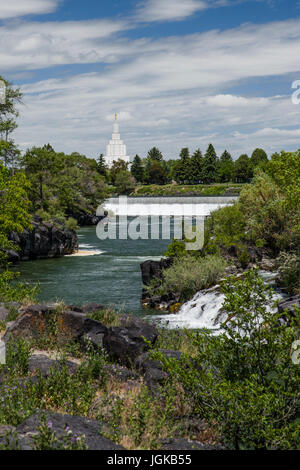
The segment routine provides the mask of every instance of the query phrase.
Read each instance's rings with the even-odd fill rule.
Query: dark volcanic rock
[[[85,345],[87,341],[96,349],[103,348],[104,337],[108,335],[108,330],[106,326],[99,322],[90,318],[86,318],[84,322],[82,335],[80,337],[80,341]]]
[[[76,312],[85,313],[93,313],[102,310],[106,309],[105,308],[103,305],[95,303],[88,303],[90,304],[85,304],[81,306],[77,306],[71,305],[67,307],[68,309]]]
[[[29,360],[29,372],[35,373],[39,370],[44,378],[49,377],[51,369],[56,368],[61,369],[62,365],[62,361],[52,359],[45,355],[32,355]],[[74,374],[78,368],[78,364],[74,362],[68,360],[64,362],[64,363],[68,369],[70,374]]]
[[[57,328],[57,334],[60,342],[80,339],[86,334],[90,332],[91,337],[95,337],[101,333],[106,334],[106,327],[99,322],[90,319],[83,313],[70,311],[66,311],[61,313],[57,312],[57,306],[54,304],[47,305],[32,305],[24,309],[16,321],[11,324],[7,329],[3,337],[4,342],[9,340],[10,336],[14,337],[33,338],[38,339],[42,334],[46,334],[52,331],[54,326]]]
[[[104,217],[102,216],[98,216],[95,214],[82,213],[84,212],[81,213],[69,214],[69,216],[74,218],[80,226],[93,226],[98,224]]]
[[[284,310],[288,310],[290,313],[294,313],[295,309],[295,307],[300,309],[300,294],[297,295],[286,299],[285,299],[278,303],[278,312],[283,314]]]
[[[133,317],[125,316],[120,318],[120,327],[112,327],[108,329],[108,333],[106,337],[104,337],[103,343],[105,348],[110,355],[110,356],[119,361],[125,366],[132,365],[135,359],[148,349],[148,346],[144,339],[144,338],[153,345],[157,339],[158,333],[156,327],[144,321]]]
[[[149,388],[155,388],[159,384],[163,384],[168,377],[168,373],[164,371],[160,361],[151,359],[150,352],[146,352],[138,357],[135,362],[135,367],[139,370],[144,374],[145,380]],[[164,350],[160,349],[159,351],[168,359],[171,358],[180,361],[182,354],[178,351],[168,350]]]
[[[58,439],[66,435],[66,428],[69,428],[73,435],[81,436],[85,435],[85,443],[89,450],[122,450],[123,446],[118,446],[108,439],[100,435],[99,430],[99,423],[98,421],[77,416],[65,415],[57,413],[45,412],[47,413],[39,412],[31,416],[22,423],[16,429],[21,450],[30,450],[34,448],[34,442],[32,437],[38,433],[38,429],[41,423],[41,417],[45,414],[48,422],[51,427],[52,431],[54,431]]]
[[[122,382],[135,381],[139,379],[139,375],[135,372],[125,367],[117,365],[118,364],[108,364],[104,366],[104,368],[109,375],[114,377]]]
[[[16,244],[19,248],[19,252],[9,252],[9,261],[14,262],[22,260],[30,260],[46,258],[52,258],[74,253],[78,248],[78,241],[76,231],[68,230],[63,227],[59,228],[51,223],[46,222],[42,222],[40,218],[35,217],[32,223],[33,227],[32,231],[25,230],[20,234],[13,232],[9,235],[10,240]]]
[[[171,266],[173,262],[172,258],[168,258],[166,259],[161,259],[160,261],[156,261],[150,260],[144,262],[139,266],[141,266],[142,278],[143,285],[149,285],[152,279],[155,278],[160,279],[162,275],[162,271],[163,269],[167,269]]]

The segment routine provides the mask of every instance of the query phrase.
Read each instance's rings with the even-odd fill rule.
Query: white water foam
[[[174,314],[155,315],[151,318],[155,321],[158,321],[161,325],[170,329],[184,328],[191,329],[203,329],[205,328],[213,331],[217,334],[222,333],[221,325],[226,319],[226,312],[222,312],[222,306],[225,299],[225,295],[218,291],[218,285],[210,289],[199,291],[191,300],[183,304],[178,313]],[[274,277],[274,273],[260,272],[261,277],[269,283]],[[274,302],[283,298],[283,294],[275,292],[273,298]],[[274,313],[277,309],[270,305],[267,310]]]

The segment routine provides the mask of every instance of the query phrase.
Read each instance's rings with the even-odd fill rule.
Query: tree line
[[[129,172],[128,164],[120,160],[115,162],[110,170],[106,167],[104,155],[102,153],[98,160],[98,168],[100,173],[109,181],[117,186],[121,183],[131,185],[130,176],[138,183],[145,184],[154,184],[163,185],[174,181],[179,184],[205,184],[235,182],[236,183],[245,183],[250,181],[253,177],[255,168],[259,166],[263,169],[268,161],[268,157],[265,151],[259,148],[255,149],[250,157],[246,154],[242,154],[235,162],[230,154],[226,149],[219,158],[213,145],[210,143],[204,156],[199,148],[191,156],[188,148],[182,148],[178,159],[165,160],[161,152],[157,147],[153,147],[148,153],[146,158],[142,158],[136,154]]]

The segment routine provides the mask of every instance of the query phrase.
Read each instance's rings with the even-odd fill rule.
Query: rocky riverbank
[[[53,448],[60,448],[63,442],[67,450],[73,445],[73,436],[84,437],[84,448],[92,450],[114,450],[131,447],[126,440],[118,444],[106,436],[114,434],[113,426],[114,420],[111,409],[122,398],[128,394],[128,407],[132,396],[145,387],[154,401],[163,400],[159,387],[167,382],[168,374],[159,361],[151,359],[149,349],[156,344],[161,334],[154,325],[132,316],[123,315],[105,323],[93,319],[93,314],[102,312],[105,319],[105,309],[101,305],[89,304],[81,307],[75,306],[63,307],[57,304],[24,306],[15,303],[3,305],[0,310],[2,323],[14,316],[15,320],[8,322],[1,338],[8,350],[14,351],[14,363],[0,368],[0,387],[1,395],[6,394],[7,402],[15,392],[16,387],[21,390],[19,394],[33,394],[32,401],[27,402],[28,410],[23,402],[21,416],[12,413],[5,416],[0,414],[0,423],[6,421],[5,425],[0,426],[0,448],[38,449],[45,444],[45,426],[48,433],[51,426],[52,444]],[[203,440],[184,437],[182,429],[193,429],[190,435],[205,436],[206,424],[199,417],[182,416],[176,426],[179,430],[171,435],[163,430],[155,448],[170,450],[199,450],[222,449],[222,444],[214,441],[209,435]],[[82,378],[84,373],[86,385],[83,390],[78,392],[77,400],[83,400],[92,381],[94,398],[89,400],[89,411],[78,415],[56,410],[57,406],[51,405],[50,389],[52,394],[59,393],[73,381],[78,387],[82,387]],[[167,360],[172,359],[181,362],[181,353],[175,350],[159,349]],[[91,369],[85,369],[84,362],[86,356],[93,359],[89,364],[89,368],[93,367],[91,380],[89,376]],[[101,401],[104,380],[106,384],[106,399]],[[58,359],[58,350],[68,351],[63,358]],[[46,401],[38,400],[38,396],[43,393],[49,397]],[[26,344],[31,344],[30,354],[26,356]],[[60,409],[67,407],[60,398]],[[100,355],[108,359],[99,363]],[[67,401],[72,402],[71,395]],[[17,348],[21,348],[17,354]]]
[[[163,271],[171,267],[173,263],[173,258],[163,258],[158,261],[148,260],[140,264],[143,287],[141,302],[144,308],[149,308],[171,313],[177,312],[181,306],[180,299],[180,293],[176,292],[170,292],[163,295],[150,295],[146,287],[150,285],[155,279],[159,282],[162,278]],[[228,248],[227,252],[224,256],[227,262],[228,266],[225,271],[226,277],[231,275],[240,276],[247,270],[256,267],[264,271],[274,271],[276,267],[276,260],[265,250],[259,249],[255,247],[249,247],[245,259],[245,263],[239,261],[239,253],[236,247],[234,246]]]
[[[10,234],[10,239],[19,249],[8,251],[8,257],[10,262],[15,263],[22,261],[33,260],[38,259],[53,258],[71,254],[75,252],[78,248],[78,239],[75,231],[66,229],[65,227],[56,225],[48,222],[43,222],[41,218],[34,216],[32,223],[33,229],[30,231],[24,229],[22,233],[18,234],[14,232]]]

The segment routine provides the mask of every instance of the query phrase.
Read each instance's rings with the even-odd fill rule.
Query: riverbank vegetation
[[[145,175],[140,169],[146,167],[151,181],[159,186],[173,177],[180,183],[217,183],[211,188],[227,188],[219,183],[253,181],[242,188],[239,201],[231,206],[214,212],[206,225],[203,250],[186,254],[184,241],[174,241],[167,253],[173,257],[173,264],[151,287],[153,293],[179,292],[181,301],[191,298],[197,290],[208,287],[222,279],[228,261],[246,270],[240,280],[234,277],[220,283],[225,296],[223,333],[216,337],[208,331],[187,331],[173,332],[161,329],[157,340],[147,341],[149,351],[145,352],[144,333],[150,326],[146,324],[136,326],[131,318],[124,320],[111,309],[83,313],[71,312],[63,305],[45,308],[49,328],[35,337],[27,338],[27,332],[36,325],[42,327],[40,305],[33,309],[30,323],[7,341],[7,364],[0,366],[0,426],[8,426],[4,440],[0,438],[0,446],[5,449],[18,448],[18,437],[14,428],[39,410],[43,414],[32,447],[36,449],[86,449],[84,434],[75,438],[67,431],[62,440],[57,438],[46,413],[55,412],[92,419],[97,423],[97,432],[128,449],[161,449],[165,439],[190,439],[200,447],[236,449],[297,449],[300,445],[300,381],[299,354],[293,348],[299,338],[299,311],[296,307],[279,313],[271,313],[272,292],[262,281],[254,268],[259,256],[269,256],[276,261],[281,285],[290,294],[300,293],[300,151],[274,154],[269,162],[262,150],[256,150],[250,159],[244,154],[233,164],[229,155],[224,153],[218,162],[213,147],[209,146],[204,158],[199,150],[191,158],[187,149],[182,150],[179,162],[164,162],[159,149],[152,149],[139,168],[135,159],[135,174]],[[9,233],[30,229],[32,212],[39,212],[41,216],[61,219],[82,211],[92,211],[110,190],[107,185],[113,184],[125,191],[133,191],[133,179],[127,168],[113,168],[109,175],[103,173],[101,165],[81,155],[56,153],[51,146],[29,149],[22,158],[11,137],[17,114],[14,106],[21,98],[20,92],[8,85],[8,102],[0,107],[1,140],[0,149],[0,284],[1,315],[10,310],[0,327],[7,332],[7,321],[22,320],[22,307],[32,306],[36,290],[16,283],[7,263],[7,252],[12,248]],[[64,321],[68,331],[75,329],[74,339],[61,342],[58,331]],[[119,340],[118,359],[111,357],[100,340],[105,338],[111,348]],[[127,339],[134,338],[133,359],[124,365],[124,347],[133,343]],[[46,355],[46,372],[37,358],[42,352]],[[187,173],[192,161],[202,173]],[[82,340],[87,328],[90,335],[88,342]],[[18,330],[18,322],[10,326]],[[143,331],[137,339],[136,330]],[[81,337],[77,331],[82,327]]]

